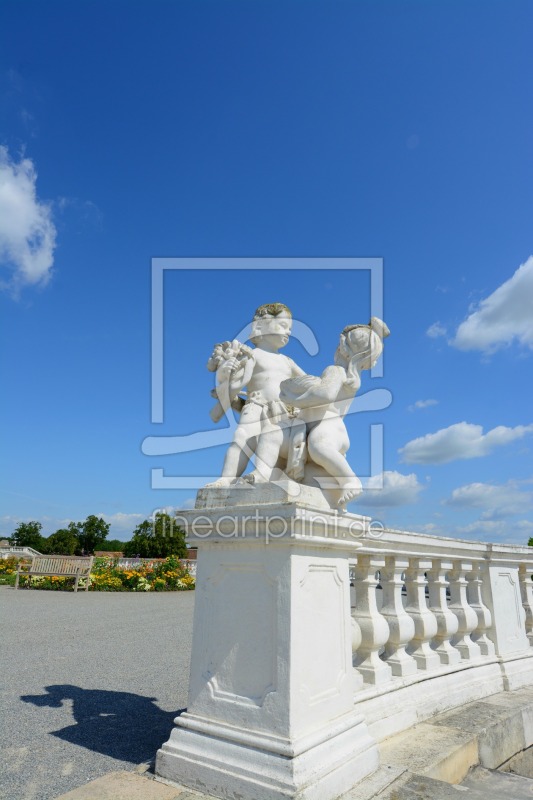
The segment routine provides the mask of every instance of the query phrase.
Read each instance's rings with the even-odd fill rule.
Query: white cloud
[[[446,505],[459,508],[480,508],[484,509],[480,520],[491,520],[500,519],[517,514],[522,514],[533,510],[533,492],[520,490],[520,483],[516,481],[510,481],[505,484],[472,483],[455,489],[445,503]]]
[[[533,522],[525,519],[514,522],[503,520],[488,520],[481,519],[462,527],[456,528],[456,534],[470,538],[483,538],[494,541],[505,541],[511,543],[518,543],[527,544],[528,539],[533,535]]]
[[[5,515],[0,518],[0,535],[4,537],[8,537],[12,535],[16,527],[22,522],[38,521],[42,524],[41,534],[46,537],[53,533],[57,530],[68,527],[69,523],[74,520],[67,518],[50,517],[46,515],[42,516],[15,516]]]
[[[504,426],[499,426],[484,434],[482,426],[469,423],[463,421],[440,430],[412,440],[399,450],[403,461],[407,463],[430,463],[434,464],[445,463],[460,459],[468,459],[487,455],[494,449],[521,438],[533,431],[533,424],[511,428]]]
[[[435,399],[429,399],[425,400],[418,400],[413,404],[408,406],[408,411],[413,411],[430,407],[438,404],[439,401]]]
[[[61,196],[57,200],[53,205],[54,213],[66,218],[69,229],[78,234],[85,231],[102,231],[103,227],[103,215],[99,207],[93,201],[85,200],[75,197],[67,197]]]
[[[54,259],[56,229],[53,222],[50,205],[38,199],[36,191],[36,182],[37,176],[32,159],[23,158],[18,162],[10,158],[7,148],[0,145],[0,263],[11,271],[11,278],[1,284],[4,288],[14,289],[26,285],[45,284],[50,277]]]
[[[85,517],[81,514],[74,518],[62,518],[46,516],[23,517],[6,515],[0,517],[0,537],[10,537],[20,522],[26,522],[32,520],[40,521],[42,525],[42,536],[48,536],[61,528],[67,528],[70,522],[78,522],[83,521]],[[130,539],[135,528],[143,521],[151,518],[153,512],[149,511],[146,514],[117,512],[113,514],[98,512],[95,516],[102,518],[111,525],[107,539],[117,538],[126,541]],[[175,507],[168,506],[154,510],[166,513],[172,516],[178,511]],[[181,508],[192,508],[194,504],[194,498],[189,498]]]
[[[182,502],[180,504],[179,508],[184,510],[189,509],[195,509],[196,497],[192,496],[194,497],[187,498]],[[178,509],[175,510],[179,511]]]
[[[439,535],[442,531],[442,526],[438,525],[435,523],[427,523],[425,524],[415,525],[415,531],[432,535]]]
[[[15,516],[8,515],[4,515],[0,517],[0,538],[7,538],[11,536],[19,523],[27,520],[22,520],[22,518]]]
[[[447,331],[446,327],[439,322],[435,322],[427,329],[426,334],[431,338],[438,338],[446,335]]]
[[[116,538],[116,535],[123,534],[127,534],[131,536],[135,527],[149,517],[148,514],[118,512],[114,514],[97,513],[96,516],[101,517],[107,522],[111,524],[111,529],[108,538]]]
[[[402,474],[396,471],[385,471],[380,475],[370,478],[368,482],[369,486],[357,501],[357,505],[377,507],[383,507],[400,506],[415,503],[423,486],[418,483],[417,477],[414,473],[407,475]]]
[[[514,339],[533,350],[533,255],[527,261],[518,268],[512,277],[501,285],[490,295],[479,303],[477,307],[459,326],[450,344],[461,350],[480,350],[486,353],[490,353],[504,346],[510,345]]]

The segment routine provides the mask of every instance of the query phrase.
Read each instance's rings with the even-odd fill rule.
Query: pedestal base
[[[349,559],[361,546],[360,540],[368,528],[368,518],[312,507],[312,486],[298,501],[278,500],[278,487],[268,485],[242,492],[243,504],[238,506],[237,488],[212,486],[198,495],[198,504],[235,501],[235,506],[214,505],[180,513],[189,538],[198,542],[198,565],[188,710],[178,718],[168,742],[158,751],[155,770],[157,779],[185,786],[224,800],[334,800],[378,767],[378,749],[361,715],[354,710],[355,675],[352,660]]]
[[[513,656],[508,656],[501,659],[500,663],[503,679],[503,686],[506,691],[514,691],[523,687],[533,685],[533,652],[526,655],[513,658]]]
[[[200,792],[225,800],[240,800],[246,798],[257,800],[334,800],[376,769],[379,761],[378,748],[360,715],[352,715],[350,719],[340,720],[332,729],[330,735],[291,757],[271,750],[245,744],[245,732],[235,732],[243,741],[237,742],[207,734],[208,722],[199,723],[198,727],[206,729],[206,733],[180,727],[174,728],[169,740],[158,752],[156,762],[156,778],[166,783],[183,785]]]
[[[195,508],[209,510],[217,508],[232,509],[237,509],[243,506],[255,506],[262,509],[266,506],[290,503],[295,503],[300,507],[307,507],[331,510],[331,506],[323,491],[317,486],[310,486],[290,481],[274,483],[259,483],[251,485],[242,480],[229,486],[221,486],[211,485],[199,490],[196,499]]]

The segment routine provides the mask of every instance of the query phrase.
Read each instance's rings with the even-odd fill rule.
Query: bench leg
[[[78,585],[80,576],[79,571],[78,571],[75,578],[74,592],[77,592],[78,590]]]
[[[15,585],[14,588],[17,589],[19,588],[19,583],[20,573],[18,569],[17,569]]]

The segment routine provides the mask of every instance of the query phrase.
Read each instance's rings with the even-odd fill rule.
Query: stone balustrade
[[[199,553],[188,709],[176,718],[174,730],[156,756],[157,779],[210,792],[218,798],[251,800],[335,800],[378,767],[381,741],[441,713],[498,693],[533,685],[533,548],[480,543],[392,530],[374,533],[370,518],[311,506],[312,497],[278,499],[278,487],[268,485],[222,497],[217,486],[199,509],[181,511],[180,524]]]
[[[30,558],[42,555],[40,552],[29,546],[5,546],[0,548],[0,558],[7,558],[11,557],[20,558]]]
[[[533,683],[533,548],[481,543],[385,529],[379,537],[365,536],[361,548],[350,560],[351,594],[353,625],[361,634],[353,639],[356,707],[362,710],[373,734],[379,740],[424,719],[445,708],[451,708],[503,689],[513,689]]]

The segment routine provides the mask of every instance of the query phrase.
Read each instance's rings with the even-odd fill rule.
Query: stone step
[[[465,787],[470,791],[479,793],[480,797],[489,798],[493,800],[524,800],[530,800],[533,796],[533,779],[520,776],[512,773],[489,770],[479,767],[472,771],[462,783],[460,788]]]
[[[531,800],[533,793],[533,780],[509,773],[503,773],[482,768],[476,768],[470,773],[462,784],[458,785],[447,784],[428,777],[418,776],[413,776],[401,787],[396,790],[395,799],[400,800],[462,800],[522,800]],[[375,800],[381,800],[381,794]]]
[[[533,726],[533,690],[529,687],[511,692],[505,692],[466,705],[459,709],[441,714],[387,740],[380,745],[381,767],[373,778],[375,786],[368,777],[345,796],[344,800],[407,800],[460,800],[461,796],[468,800],[520,800],[524,797],[533,799],[533,780],[514,774],[533,775],[533,752],[527,750],[531,743]],[[505,769],[505,763],[514,773],[494,772],[498,767]],[[391,780],[387,783],[387,766]],[[378,778],[384,783],[380,788]]]

